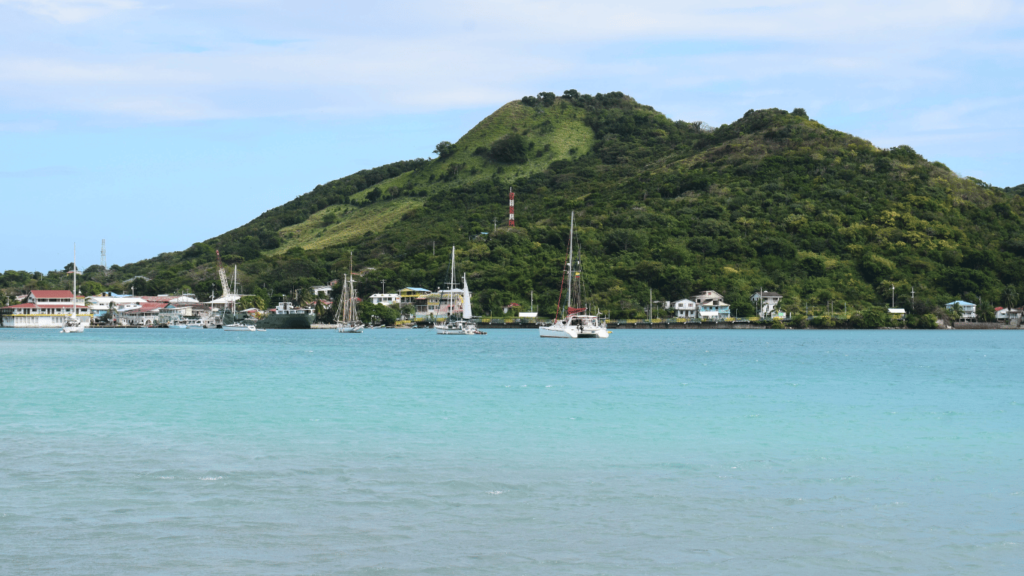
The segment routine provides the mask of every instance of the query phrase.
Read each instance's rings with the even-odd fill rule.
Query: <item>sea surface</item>
[[[75,336],[52,331],[0,329],[0,574],[480,575],[808,574],[1023,574],[1024,559],[1024,331],[918,331],[616,330],[607,341],[541,340],[533,330],[492,330],[484,337],[440,337],[427,330],[373,330],[357,336],[319,330],[248,333],[184,330],[90,330]]]

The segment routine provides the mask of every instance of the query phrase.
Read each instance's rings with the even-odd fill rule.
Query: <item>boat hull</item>
[[[337,331],[340,333],[362,333],[365,327],[361,324],[355,325],[351,325],[339,324],[337,327]]]
[[[251,332],[256,332],[256,326],[252,325],[225,325],[223,328],[224,331]]]
[[[575,327],[568,327],[553,326],[549,327],[539,327],[540,337],[545,338],[563,338],[574,339],[578,338],[578,333]]]

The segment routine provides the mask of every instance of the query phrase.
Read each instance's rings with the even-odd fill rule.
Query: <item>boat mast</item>
[[[73,250],[73,283],[72,312],[71,316],[73,319],[77,318],[77,247],[75,243]]]
[[[571,215],[569,246],[568,284],[567,289],[567,303],[566,318],[572,313],[570,312],[572,301],[572,291],[573,269],[573,246],[574,224],[574,210]]]
[[[238,264],[234,265],[233,274],[232,300],[232,314],[234,315],[236,312],[236,298],[234,298],[237,292],[237,265]]]
[[[452,248],[450,270],[449,295],[449,302],[448,313],[446,319],[446,323],[450,324],[452,320],[453,314],[454,290],[455,271],[454,269],[455,251],[455,247],[453,244]]]

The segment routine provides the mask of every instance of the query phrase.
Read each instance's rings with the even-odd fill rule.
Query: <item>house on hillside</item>
[[[778,306],[782,299],[782,295],[776,292],[764,291],[760,291],[753,294],[750,299],[761,319],[785,318],[785,313],[778,309]]]
[[[400,296],[396,293],[378,293],[376,294],[372,294],[369,298],[371,303],[375,305],[396,305],[400,303]]]
[[[690,298],[697,304],[698,317],[703,320],[709,320],[716,321],[723,320],[731,316],[730,305],[724,302],[724,297],[719,293],[712,290],[708,290],[700,293]]]
[[[955,305],[959,305],[961,313],[960,314],[960,320],[976,320],[977,316],[976,311],[976,304],[961,300],[957,300],[946,304],[946,309],[952,311]]]
[[[696,302],[692,300],[684,298],[676,301],[666,302],[666,308],[673,312],[676,318],[693,319],[697,318],[698,306]]]

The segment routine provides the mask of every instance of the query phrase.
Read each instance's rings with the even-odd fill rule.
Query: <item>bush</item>
[[[522,136],[515,134],[511,134],[500,139],[491,146],[490,153],[491,157],[497,161],[507,163],[523,163],[527,162],[526,144]]]

